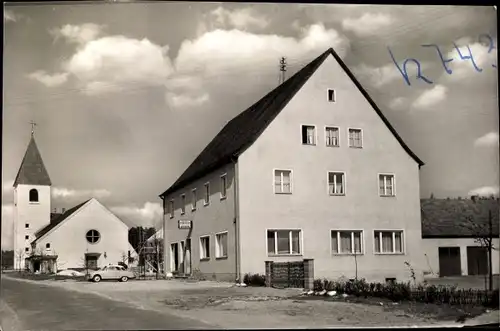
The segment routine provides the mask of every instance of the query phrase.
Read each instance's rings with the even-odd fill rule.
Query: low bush
[[[265,275],[253,274],[245,274],[244,277],[243,282],[248,286],[266,286],[266,282]]]
[[[455,287],[437,286],[433,285],[429,286],[424,285],[412,286],[410,282],[404,283],[368,283],[365,279],[351,280],[346,281],[344,280],[332,281],[325,279],[318,279],[314,281],[314,291],[320,291],[325,290],[329,291],[333,290],[340,294],[346,294],[358,297],[375,297],[387,299],[394,301],[413,301],[425,303],[459,305],[481,305],[492,308],[499,308],[499,290],[490,291],[466,289],[459,290]]]

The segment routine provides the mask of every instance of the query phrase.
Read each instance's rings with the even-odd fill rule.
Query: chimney
[[[65,208],[62,208],[61,211],[63,214],[65,212]]]

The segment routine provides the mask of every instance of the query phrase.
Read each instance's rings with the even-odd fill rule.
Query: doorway
[[[461,276],[461,266],[460,251],[460,247],[439,247],[439,277],[456,276]]]
[[[185,271],[184,269],[185,275],[191,275],[191,239],[189,238],[187,238],[185,243],[184,256],[184,263]]]
[[[485,247],[475,246],[467,246],[467,257],[468,275],[484,275],[488,274],[488,252]]]
[[[172,272],[178,272],[179,270],[179,251],[178,247],[179,245],[178,243],[175,243],[171,244],[171,268]]]
[[[97,269],[98,263],[98,257],[94,255],[86,255],[86,265],[87,269]]]

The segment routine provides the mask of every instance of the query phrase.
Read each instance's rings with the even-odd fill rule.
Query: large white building
[[[134,254],[133,249],[128,241],[128,226],[98,201],[92,198],[60,213],[51,213],[51,181],[42,159],[34,138],[33,133],[14,183],[14,239],[15,269],[22,269],[28,268],[32,271],[49,272],[55,272],[59,269],[76,268],[95,268],[111,263],[115,264],[124,260],[126,256]]]

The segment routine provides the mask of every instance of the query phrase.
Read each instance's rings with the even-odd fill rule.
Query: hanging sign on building
[[[178,223],[178,228],[181,229],[191,229],[192,227],[192,221],[190,220],[179,220]]]

